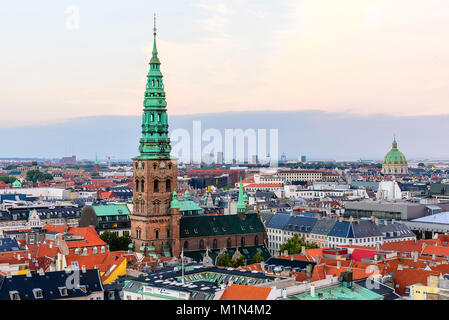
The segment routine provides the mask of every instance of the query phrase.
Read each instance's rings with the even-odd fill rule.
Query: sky
[[[317,110],[361,115],[384,114],[396,116],[411,116],[448,114],[449,88],[449,7],[446,0],[281,0],[277,1],[257,0],[216,0],[125,1],[107,0],[85,1],[78,0],[64,1],[0,0],[0,105],[2,116],[0,128],[53,123],[72,118],[105,115],[133,116],[141,114],[144,89],[152,43],[153,13],[157,14],[157,42],[167,97],[168,114],[175,115],[267,110]]]

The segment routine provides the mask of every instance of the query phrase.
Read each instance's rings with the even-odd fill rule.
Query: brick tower
[[[147,76],[147,83],[143,105],[142,132],[139,148],[140,155],[133,159],[133,176],[134,180],[133,199],[133,211],[130,217],[131,225],[131,237],[135,251],[147,254],[155,254],[159,256],[166,256],[170,255],[178,257],[180,252],[179,228],[180,218],[179,205],[176,198],[177,180],[178,171],[176,159],[170,157],[171,148],[168,133],[168,120],[166,110],[165,94],[156,46],[156,27],[154,27],[154,39],[152,55],[150,62],[150,69]]]

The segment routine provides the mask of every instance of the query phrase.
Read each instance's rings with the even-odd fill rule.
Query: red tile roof
[[[271,292],[271,288],[260,287],[247,285],[242,285],[234,284],[227,287],[224,292],[220,299],[221,300],[266,300]]]

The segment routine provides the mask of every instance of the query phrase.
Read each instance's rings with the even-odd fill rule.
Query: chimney
[[[306,274],[308,281],[311,278],[312,274],[312,266],[311,264],[307,264],[306,267]]]
[[[306,247],[305,246],[301,246],[301,255],[306,255]]]
[[[31,257],[31,253],[28,253],[28,258],[30,261]]]
[[[84,265],[82,265],[82,273],[86,273],[86,266]]]
[[[53,242],[51,242],[53,241],[49,242],[49,248],[52,248],[53,246]]]
[[[19,260],[21,260],[21,255],[19,254],[21,253],[17,254],[17,260],[21,261]]]
[[[438,275],[434,274],[430,274],[432,275],[429,275],[427,280],[427,284],[429,287],[438,288],[439,284],[439,279]]]
[[[310,295],[311,297],[315,297],[315,286],[314,285],[310,285]]]
[[[435,260],[436,256],[436,254],[432,254],[432,260]]]
[[[417,262],[418,260],[418,252],[414,251],[416,252],[413,252],[413,256],[414,260],[412,261]]]
[[[341,267],[341,261],[339,260],[337,260],[337,269],[340,269]]]
[[[398,263],[397,271],[398,270],[399,271],[403,270],[403,264],[402,263]]]

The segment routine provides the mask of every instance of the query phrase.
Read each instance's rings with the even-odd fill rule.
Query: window
[[[159,230],[156,229],[155,232],[155,238],[158,239],[159,237]]]
[[[136,179],[135,183],[136,187],[136,189],[135,187],[137,193],[139,190],[139,180]]]
[[[231,238],[228,238],[227,241],[227,247],[230,248],[231,246]]]
[[[141,192],[144,192],[144,185],[145,181],[143,179],[141,182]]]
[[[213,242],[213,249],[216,249],[217,247],[217,239],[214,239]]]
[[[254,239],[254,242],[256,246],[259,244],[259,240],[257,234]]]
[[[156,178],[156,180],[154,180],[154,192],[156,193],[160,191],[158,191],[159,187],[159,182]]]
[[[243,237],[241,237],[241,247],[244,247],[245,245],[245,238]]]
[[[167,180],[166,181],[166,192],[171,192],[171,180],[169,179]]]
[[[20,297],[19,292],[14,290],[15,291],[11,291],[9,292],[11,300],[20,300]]]
[[[205,248],[204,247],[204,240],[201,239],[199,243],[200,250],[201,249]]]
[[[184,244],[184,249],[188,249],[188,241],[185,241]]]
[[[66,296],[68,295],[67,290],[67,288],[65,287],[58,287],[59,291],[61,296]]]
[[[170,238],[170,229],[167,228],[166,232],[167,236],[167,238]]]

